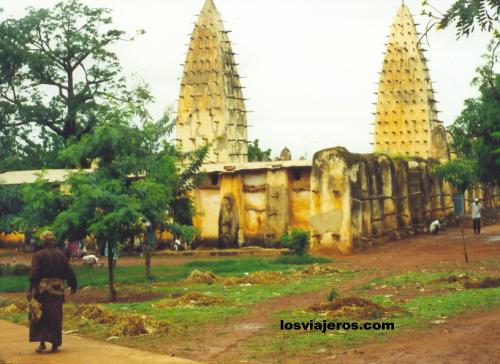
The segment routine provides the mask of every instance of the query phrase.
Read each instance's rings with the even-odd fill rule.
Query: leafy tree
[[[22,186],[16,185],[4,185],[0,184],[0,232],[10,233],[14,232],[18,230],[17,224],[17,220],[21,213],[23,204],[22,191]]]
[[[456,160],[451,160],[443,164],[437,166],[433,169],[432,173],[448,182],[459,191],[462,199],[462,202],[465,203],[464,196],[465,190],[474,185],[477,181],[478,176],[477,169],[477,161],[454,159]],[[464,231],[464,225],[463,220],[464,218],[463,213],[460,217],[461,233],[462,233],[464,252],[464,259],[467,264],[469,261]]]
[[[263,150],[259,145],[259,140],[257,139],[252,142],[249,142],[248,147],[248,160],[249,162],[258,161],[270,161],[271,159],[271,149]]]
[[[111,298],[116,300],[116,292],[114,288],[113,254],[118,244],[128,232],[144,233],[145,273],[149,278],[151,257],[157,245],[157,231],[165,229],[173,219],[173,205],[177,198],[186,194],[195,187],[199,169],[208,148],[192,154],[197,157],[183,155],[165,138],[173,127],[166,116],[158,122],[153,122],[145,108],[145,103],[151,99],[147,88],[138,88],[133,102],[125,104],[126,108],[114,109],[106,114],[106,120],[89,134],[83,136],[80,141],[71,145],[63,151],[62,156],[71,163],[79,161],[96,161],[96,168],[90,172],[83,170],[70,176],[64,183],[73,198],[68,208],[57,216],[54,225],[59,236],[73,234],[77,238],[82,238],[86,235],[92,235],[100,246],[106,246],[108,253],[108,268]],[[184,164],[179,163],[181,156]]]
[[[477,165],[476,161],[458,159],[454,159],[442,164],[436,166],[433,170],[433,174],[447,181],[462,194],[464,193],[466,189],[474,185],[477,181]]]
[[[20,19],[7,19],[0,23],[0,141],[6,148],[1,152],[5,158],[0,165],[2,169],[23,168],[60,167],[61,163],[56,160],[57,152],[73,141],[92,131],[102,118],[103,109],[128,97],[117,56],[109,48],[124,37],[124,32],[110,28],[112,20],[107,9],[91,8],[76,0],[59,2],[53,9],[28,9],[27,15]]]
[[[500,75],[493,70],[497,61],[496,46],[491,42],[486,57],[486,64],[478,68],[477,75],[471,83],[479,89],[479,97],[465,100],[465,107],[454,123],[449,128],[453,140],[451,144],[452,149],[459,158],[475,161],[477,167],[478,181],[488,185],[500,184],[500,79]]]

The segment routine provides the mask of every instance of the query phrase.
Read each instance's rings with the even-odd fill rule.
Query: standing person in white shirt
[[[481,212],[483,208],[483,206],[476,197],[474,201],[471,205],[471,213],[472,217],[474,234],[480,234],[481,226]]]

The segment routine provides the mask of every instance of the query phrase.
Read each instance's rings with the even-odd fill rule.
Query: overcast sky
[[[295,160],[306,153],[310,159],[315,150],[343,145],[353,152],[372,152],[372,114],[375,108],[378,73],[381,69],[386,38],[401,0],[214,0],[221,14],[233,45],[243,84],[248,109],[249,139],[259,139],[262,146],[272,148],[274,156],[285,146],[289,147]],[[190,34],[205,0],[84,0],[88,5],[112,9],[115,27],[133,34],[140,28],[147,32],[132,43],[122,43],[115,48],[127,75],[136,74],[150,84],[156,101],[151,110],[158,118],[169,105],[176,111],[182,69]],[[454,28],[443,31],[430,33],[427,56],[431,75],[439,103],[440,117],[446,125],[452,123],[462,108],[464,99],[477,94],[470,86],[470,82],[485,50],[489,37],[486,33],[473,34],[470,38],[456,41]],[[58,1],[50,0],[0,0],[0,7],[4,8],[4,16],[23,16],[25,7],[51,7]],[[420,0],[406,0],[407,4],[414,15],[420,31],[424,30],[427,19],[420,17]],[[453,0],[435,0],[433,5],[442,10],[448,9]]]

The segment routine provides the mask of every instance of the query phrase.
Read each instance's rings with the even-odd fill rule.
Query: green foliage
[[[485,57],[487,63],[477,69],[477,75],[471,83],[479,88],[480,97],[466,100],[464,109],[449,130],[453,138],[451,148],[459,158],[475,161],[477,165],[477,174],[480,182],[494,184],[500,183],[500,75],[494,71],[494,67],[497,62],[496,47],[491,43]]]
[[[297,255],[300,256],[306,255],[309,247],[310,237],[310,232],[298,229],[294,229],[291,233],[287,233],[282,237],[281,242],[282,246],[287,248]]]
[[[457,33],[457,37],[468,36],[477,28],[481,30],[490,32],[497,29],[500,21],[500,3],[495,0],[456,0],[444,14],[440,12],[431,5],[429,1],[423,0],[422,5],[427,8],[423,13],[437,20],[438,28],[444,29],[455,23]]]
[[[432,171],[433,174],[445,180],[463,193],[467,188],[473,185],[477,182],[477,165],[475,161],[455,159],[439,165],[435,166]]]
[[[271,159],[271,149],[263,150],[259,145],[259,140],[257,139],[252,142],[248,142],[248,160],[249,162],[260,161],[270,161]]]
[[[64,146],[90,132],[103,119],[102,114],[111,106],[130,99],[116,54],[109,49],[124,37],[124,32],[111,28],[110,10],[90,7],[77,0],[59,2],[51,9],[37,9],[29,8],[26,15],[19,19],[5,19],[0,24],[0,141],[3,148],[0,154],[0,169],[20,169],[50,167],[59,167],[63,164],[55,157]]]
[[[65,210],[70,202],[71,196],[62,193],[58,184],[52,183],[44,179],[44,173],[42,172],[34,183],[23,186],[23,209],[21,213],[18,217],[18,222],[17,226],[19,231],[29,232],[36,231],[40,232],[53,223],[57,216]]]
[[[0,185],[0,231],[10,233],[15,231],[19,229],[18,222],[19,216],[22,212],[23,204],[22,190],[23,186],[17,185]]]

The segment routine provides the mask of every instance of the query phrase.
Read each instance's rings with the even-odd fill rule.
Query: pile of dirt
[[[117,336],[128,336],[151,335],[161,332],[168,332],[168,324],[140,315],[127,313],[127,314],[109,311],[98,305],[68,305],[65,307],[66,315],[73,317],[80,321],[80,325],[86,326],[92,323],[111,325],[110,335]]]
[[[464,287],[468,289],[476,289],[493,288],[500,287],[500,277],[486,277],[485,279],[473,282],[466,282],[464,283]]]
[[[357,297],[349,297],[345,298],[340,298],[328,303],[315,304],[309,307],[309,311],[325,314],[330,317],[349,317],[357,319],[376,319],[384,317],[389,311],[385,308],[368,300]]]
[[[340,271],[330,266],[320,266],[319,264],[315,263],[302,270],[298,272],[298,274],[304,276],[308,276],[322,274],[338,273]]]
[[[210,306],[227,303],[225,299],[221,297],[212,295],[208,295],[202,294],[198,292],[190,292],[181,296],[174,299],[175,300],[170,300],[153,304],[153,307],[158,308],[162,308],[178,306]]]
[[[204,272],[194,269],[186,279],[186,282],[191,283],[202,283],[211,284],[222,281],[223,279],[222,277],[218,276],[213,273],[209,271],[205,272]]]

